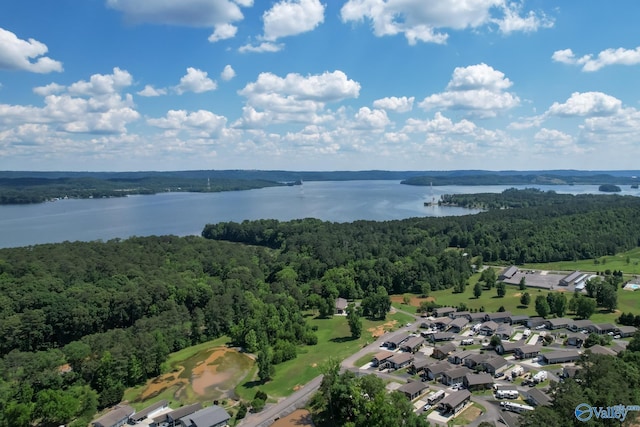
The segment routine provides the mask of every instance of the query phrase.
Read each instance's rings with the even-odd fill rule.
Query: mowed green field
[[[414,319],[402,313],[389,314],[386,321],[372,321],[363,319],[363,330],[362,335],[358,340],[351,339],[351,333],[345,316],[335,316],[325,319],[308,318],[308,324],[319,327],[316,333],[318,340],[318,345],[300,347],[297,358],[275,366],[275,375],[273,380],[261,385],[256,381],[257,377],[248,378],[236,388],[236,395],[247,400],[252,400],[257,389],[264,391],[271,397],[275,398],[287,396],[312,379],[321,374],[321,367],[330,357],[341,360],[356,352],[361,348],[374,341],[369,330],[383,326],[387,330],[395,329]]]
[[[605,256],[595,259],[572,261],[566,261],[549,263],[535,264],[526,264],[520,267],[539,270],[558,271],[573,271],[577,270],[587,272],[603,272],[607,270],[620,270],[629,275],[640,275],[640,248],[636,248],[629,251],[610,256]]]

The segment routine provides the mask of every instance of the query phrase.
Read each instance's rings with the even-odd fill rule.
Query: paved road
[[[262,411],[256,414],[250,414],[238,425],[249,427],[266,427],[272,424],[276,418],[285,416],[297,409],[303,407],[311,397],[318,389],[322,380],[322,374],[312,380],[300,389],[294,392],[293,394],[277,403],[266,408]]]

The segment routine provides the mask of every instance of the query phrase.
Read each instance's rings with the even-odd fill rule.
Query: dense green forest
[[[638,246],[640,239],[640,198],[613,196],[566,196],[505,192],[504,199],[531,199],[526,208],[498,209],[463,217],[441,218],[415,218],[401,221],[332,223],[311,219],[283,222],[267,220],[206,225],[202,237],[153,237],[103,242],[50,244],[0,250],[0,409],[0,426],[59,425],[75,420],[74,425],[86,425],[97,409],[119,402],[125,387],[140,383],[162,372],[168,353],[225,334],[234,344],[258,355],[259,379],[267,382],[280,362],[294,358],[303,346],[312,345],[318,340],[302,314],[309,309],[321,316],[332,315],[336,297],[362,298],[363,315],[383,319],[389,306],[389,295],[410,292],[428,294],[431,290],[465,286],[472,271],[471,258],[479,256],[487,262],[528,262],[579,259],[612,254]],[[374,384],[356,383],[353,388],[378,387]],[[351,378],[335,379],[342,389]]]
[[[631,185],[637,183],[638,181],[634,174],[628,175],[617,175],[601,173],[581,174],[559,174],[555,171],[538,172],[507,174],[501,173],[492,173],[457,175],[444,176],[440,175],[427,175],[410,177],[402,181],[402,184],[423,186],[436,185],[434,186],[447,185],[466,185],[470,186],[485,185],[580,185],[622,184]]]
[[[39,203],[52,200],[66,198],[89,198],[122,197],[135,194],[155,194],[161,192],[211,192],[245,190],[275,186],[284,184],[271,181],[259,180],[221,179],[208,180],[207,178],[198,179],[175,177],[149,176],[148,177],[132,178],[125,177],[101,179],[93,177],[58,177],[54,178],[36,177],[28,177],[0,178],[0,204],[20,204]]]

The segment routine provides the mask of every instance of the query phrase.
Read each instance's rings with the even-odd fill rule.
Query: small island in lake
[[[599,191],[602,192],[621,192],[621,188],[619,186],[611,184],[604,184],[599,186]]]

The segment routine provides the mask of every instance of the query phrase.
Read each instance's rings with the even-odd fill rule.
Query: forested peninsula
[[[0,409],[0,426],[61,425],[85,426],[98,410],[121,401],[125,387],[140,384],[162,372],[169,353],[216,337],[227,336],[232,344],[256,355],[259,381],[268,381],[281,363],[313,348],[317,339],[304,314],[331,316],[337,297],[362,300],[362,316],[383,319],[390,305],[389,294],[424,293],[440,289],[464,290],[472,273],[472,258],[500,264],[583,259],[613,254],[640,246],[640,198],[614,195],[551,195],[545,204],[543,195],[522,193],[522,198],[533,200],[526,208],[494,209],[465,217],[424,218],[379,222],[332,223],[311,219],[283,222],[268,220],[206,224],[200,237],[161,236],[102,242],[69,242],[0,250]],[[615,365],[617,389],[638,390],[638,376],[625,373],[639,370],[638,356],[627,356]],[[574,400],[563,400],[550,410],[560,413]],[[568,389],[579,400],[587,388]],[[520,193],[507,192],[504,200],[518,199]]]

